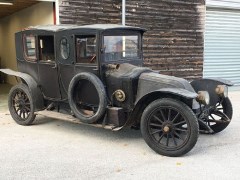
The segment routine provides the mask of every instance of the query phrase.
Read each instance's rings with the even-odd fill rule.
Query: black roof
[[[125,26],[117,24],[94,24],[90,25],[82,25],[84,26],[76,25],[46,25],[32,26],[26,29],[27,30],[42,30],[56,32],[67,30],[80,29],[85,29],[100,30],[117,29],[126,29],[139,30],[144,32],[145,30],[145,29],[138,27],[129,26]]]

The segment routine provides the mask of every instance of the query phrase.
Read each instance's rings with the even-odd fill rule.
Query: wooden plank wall
[[[126,0],[126,8],[127,12],[126,17],[126,25],[138,26],[146,28],[148,30],[144,36],[144,65],[156,70],[160,70],[162,74],[172,75],[189,79],[193,79],[202,77],[203,63],[204,30],[205,16],[205,0]],[[60,22],[63,24],[79,24],[81,25],[97,23],[116,23],[121,24],[121,0],[101,0],[97,1],[93,0],[62,0],[60,7]]]

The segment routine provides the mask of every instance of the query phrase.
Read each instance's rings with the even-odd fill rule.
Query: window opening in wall
[[[82,36],[76,37],[76,47],[77,63],[91,63],[95,64],[97,63],[96,58],[96,36],[94,35],[90,35],[92,36]]]
[[[39,51],[39,61],[49,62],[53,62],[55,61],[54,46],[54,37],[52,36],[40,36],[38,37]]]

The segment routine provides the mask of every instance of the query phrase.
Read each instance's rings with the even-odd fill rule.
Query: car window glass
[[[54,46],[54,37],[52,36],[40,36],[38,37],[39,53],[39,61],[49,62],[53,62],[55,61]]]
[[[113,36],[104,36],[104,56],[105,61],[108,61],[125,60],[134,58],[139,59],[140,57],[139,40],[139,36],[137,35],[132,35],[124,36],[117,35]]]
[[[31,35],[27,36],[25,36],[25,50],[26,60],[32,61],[36,61],[36,37]]]
[[[61,57],[66,60],[67,59],[68,59],[70,53],[69,44],[70,43],[68,43],[66,38],[63,38],[60,43],[60,49]]]
[[[91,63],[95,64],[96,62],[96,37],[95,35],[93,36],[86,36],[76,37],[76,47],[77,63]]]

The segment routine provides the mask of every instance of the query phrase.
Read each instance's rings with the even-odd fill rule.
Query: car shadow
[[[98,127],[94,127],[90,125],[84,124],[79,121],[80,122],[74,121],[69,121],[60,119],[52,118],[41,116],[37,116],[37,117],[33,125],[36,126],[49,126],[49,129],[55,130],[56,129],[61,130],[67,133],[74,133],[82,135],[82,134],[86,135],[90,137],[105,137],[110,138],[114,140],[125,139],[142,139],[142,136],[140,130],[135,130],[130,128],[126,128],[122,129],[119,131],[111,131],[111,130]]]

